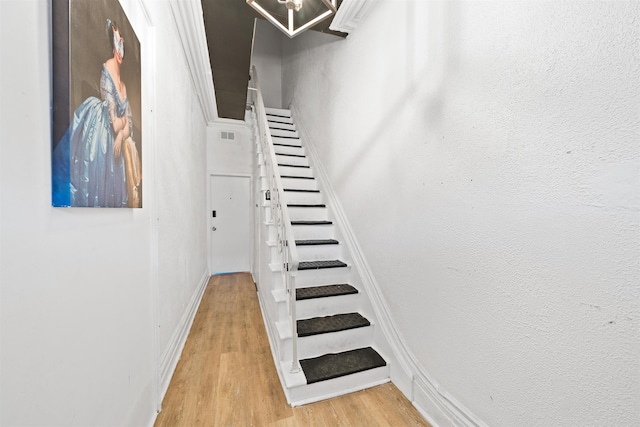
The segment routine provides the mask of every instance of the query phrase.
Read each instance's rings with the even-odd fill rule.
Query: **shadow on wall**
[[[405,134],[407,120],[416,119],[421,122],[415,122],[415,128],[437,129],[442,119],[443,101],[447,82],[457,70],[460,44],[460,5],[456,2],[430,2],[422,3],[417,6],[417,2],[401,3],[405,8],[405,25],[396,28],[401,28],[404,38],[402,42],[400,36],[396,37],[398,44],[403,42],[406,53],[406,62],[401,66],[404,76],[404,82],[393,83],[398,79],[394,75],[384,79],[395,86],[405,88],[391,99],[385,99],[378,103],[383,109],[378,116],[383,119],[369,122],[372,126],[362,128],[360,148],[350,153],[341,170],[336,170],[334,183],[339,186],[362,160],[373,153],[376,145],[380,143],[389,144],[390,135]],[[432,132],[424,137],[431,141],[436,136]],[[329,108],[336,116],[340,116],[339,109]],[[395,123],[400,124],[400,129],[392,130]],[[425,18],[427,29],[422,31]],[[399,46],[388,46],[389,50]],[[329,117],[329,127],[333,117]],[[352,108],[342,108],[347,111]],[[415,10],[419,7],[424,10]],[[391,75],[391,70],[386,71]]]

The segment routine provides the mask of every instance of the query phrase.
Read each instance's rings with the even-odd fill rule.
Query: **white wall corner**
[[[164,398],[170,383],[173,374],[185,345],[190,330],[210,276],[209,272],[205,270],[199,284],[191,298],[183,314],[177,327],[174,332],[168,345],[161,357],[160,368],[160,385],[161,389],[160,398],[160,402]]]
[[[190,72],[205,119],[208,124],[215,122],[218,117],[212,74],[209,57],[201,0],[169,0],[173,16],[176,24]]]
[[[358,27],[373,8],[377,0],[344,0],[337,11],[329,28],[333,30],[347,33],[351,33]]]
[[[435,427],[454,426],[477,427],[487,427],[484,423],[437,384],[424,369],[417,360],[402,338],[394,323],[379,286],[367,261],[327,174],[319,159],[313,140],[309,134],[305,132],[304,117],[294,105],[289,105],[311,164],[315,171],[318,182],[326,197],[336,221],[336,225],[344,238],[344,243],[351,255],[352,261],[361,279],[373,307],[378,323],[393,354],[388,355],[392,382],[412,403],[428,422]]]

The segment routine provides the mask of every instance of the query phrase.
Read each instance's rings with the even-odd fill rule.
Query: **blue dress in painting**
[[[115,135],[111,121],[110,106],[113,106],[114,114],[118,119],[125,116],[129,122],[129,128],[132,129],[131,114],[128,99],[121,100],[111,76],[103,64],[100,85],[101,99],[89,97],[75,110],[71,126],[54,152],[54,169],[57,160],[63,160],[68,171],[54,171],[54,205],[59,206],[90,207],[127,207],[127,195],[125,177],[124,155],[114,156]],[[56,182],[56,175],[60,182]]]

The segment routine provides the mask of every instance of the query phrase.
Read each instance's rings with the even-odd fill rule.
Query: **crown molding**
[[[372,9],[378,0],[344,0],[337,11],[329,28],[332,30],[347,33],[351,33],[357,28]]]
[[[178,31],[191,75],[201,106],[207,124],[211,124],[218,120],[218,116],[211,68],[204,24],[202,5],[200,0],[169,0],[172,12]]]

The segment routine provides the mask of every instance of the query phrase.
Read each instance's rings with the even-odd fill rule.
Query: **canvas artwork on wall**
[[[52,0],[52,71],[53,83],[52,116],[52,205],[58,207],[99,207],[142,208],[142,175],[141,162],[142,148],[140,43],[118,0]]]

